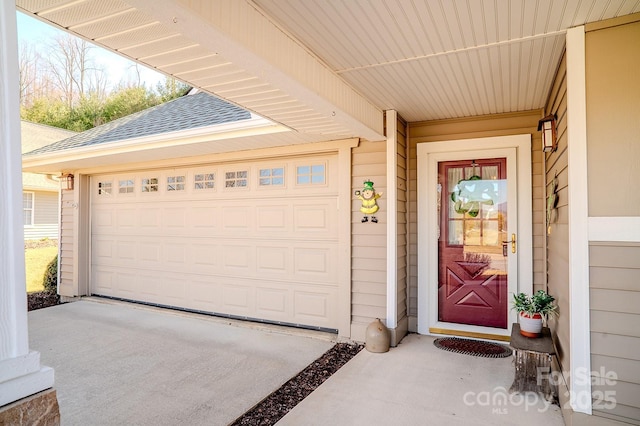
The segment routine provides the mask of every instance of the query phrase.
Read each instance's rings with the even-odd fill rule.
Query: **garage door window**
[[[120,180],[119,183],[119,193],[124,194],[129,193],[133,193],[134,191],[134,180]]]
[[[171,176],[167,177],[167,191],[183,191],[185,188],[185,176]]]
[[[112,183],[111,181],[107,181],[105,182],[98,182],[98,195],[111,195],[112,191]]]
[[[298,185],[312,185],[325,184],[326,179],[325,176],[325,164],[316,164],[314,165],[305,165],[297,167],[297,173],[296,181]]]
[[[259,174],[259,186],[280,186],[284,185],[284,168],[270,168],[266,169],[260,169]]]
[[[158,178],[145,178],[143,179],[142,180],[142,192],[158,192]]]
[[[248,179],[248,171],[244,170],[239,171],[225,172],[225,188],[247,187]]]
[[[195,174],[194,179],[194,187],[196,190],[207,189],[214,189],[215,177],[214,173],[203,173],[201,174]]]

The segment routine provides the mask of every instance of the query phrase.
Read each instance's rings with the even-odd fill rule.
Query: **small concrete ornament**
[[[373,322],[368,325],[365,336],[365,347],[369,352],[380,353],[388,352],[390,345],[390,331],[382,322],[378,317]]]
[[[382,193],[376,193],[376,192],[373,186],[374,184],[372,181],[368,180],[364,182],[364,187],[362,191],[355,191],[356,197],[363,203],[359,210],[365,215],[361,221],[362,223],[369,222],[369,216],[371,216],[371,222],[375,223],[379,222],[375,215],[375,213],[379,211],[379,206],[377,205],[377,201],[382,195]]]

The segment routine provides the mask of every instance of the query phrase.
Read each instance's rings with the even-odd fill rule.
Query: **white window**
[[[276,168],[260,169],[259,174],[259,186],[284,186],[284,168],[280,167],[281,168]]]
[[[26,226],[30,226],[34,225],[34,192],[23,192],[23,224]]]
[[[195,174],[194,179],[194,187],[196,190],[205,189],[214,189],[215,185],[214,186],[215,180],[215,173],[201,173],[199,174]]]
[[[112,191],[112,182],[110,181],[105,181],[103,182],[98,182],[98,195],[111,195]]]
[[[142,188],[142,192],[158,192],[158,178],[143,178],[141,184]]]
[[[298,185],[312,185],[325,184],[326,179],[325,170],[325,164],[315,164],[313,165],[309,165],[297,166],[296,173],[296,181]]]
[[[134,180],[120,180],[119,183],[119,193],[123,194],[126,193],[133,193],[134,191]]]
[[[185,176],[171,176],[167,177],[167,191],[183,191],[185,188]]]
[[[225,188],[243,187],[247,187],[248,177],[248,171],[244,170],[239,171],[225,172]]]

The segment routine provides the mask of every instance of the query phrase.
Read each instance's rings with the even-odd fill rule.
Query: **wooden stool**
[[[531,391],[541,393],[547,401],[557,401],[557,392],[551,379],[552,365],[552,358],[555,353],[555,349],[549,328],[543,327],[541,336],[537,338],[529,338],[520,334],[520,324],[513,323],[510,344],[514,351],[515,377],[509,392],[522,392]]]

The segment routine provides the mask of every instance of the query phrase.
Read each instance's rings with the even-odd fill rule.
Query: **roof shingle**
[[[247,111],[204,92],[199,92],[178,98],[168,102],[121,118],[43,147],[30,151],[26,155],[49,153],[89,146],[172,132],[235,122],[250,119],[252,115]]]

